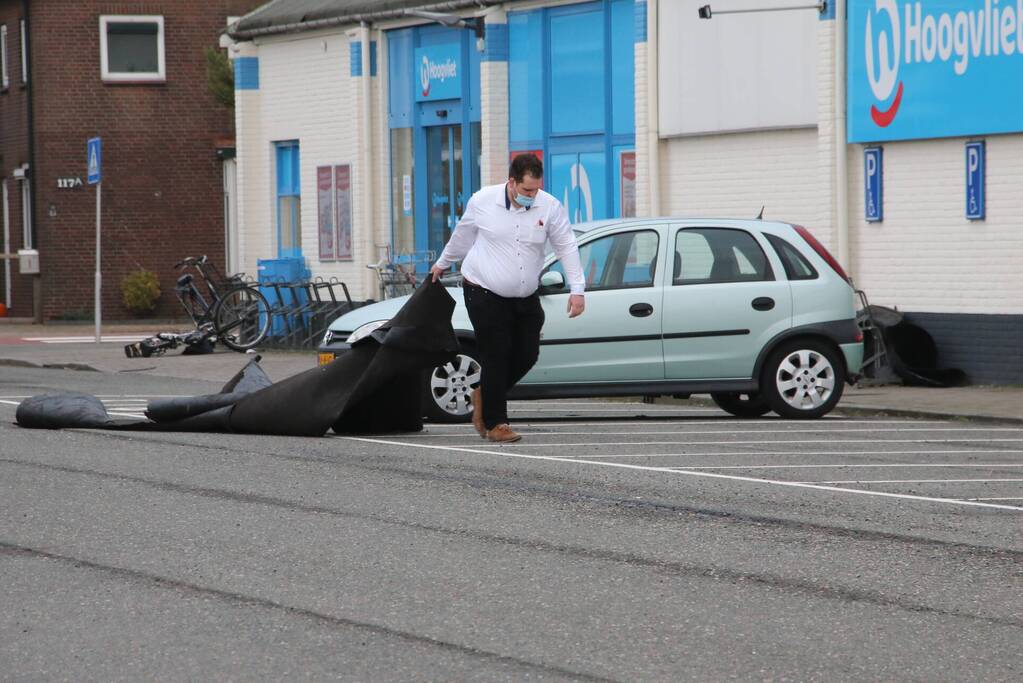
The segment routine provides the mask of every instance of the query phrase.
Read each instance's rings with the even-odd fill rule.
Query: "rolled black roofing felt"
[[[380,433],[422,429],[420,393],[423,371],[453,359],[459,346],[450,322],[455,303],[441,284],[429,282],[419,287],[391,321],[353,345],[352,349],[328,364],[314,368],[273,384],[253,357],[217,394],[150,401],[145,420],[114,420],[97,397],[76,392],[38,395],[22,401],[16,412],[16,423],[25,428],[94,428],[124,430],[229,432],[298,436],[323,436],[330,428],[339,433]]]

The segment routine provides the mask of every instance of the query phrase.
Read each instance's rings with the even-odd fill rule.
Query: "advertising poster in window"
[[[335,189],[337,220],[337,258],[344,260],[349,260],[353,259],[352,246],[352,195],[351,168],[349,164],[335,166]]]
[[[321,166],[316,168],[317,186],[319,253],[320,260],[332,260],[336,258],[334,222],[333,189],[333,169],[329,166]]]
[[[636,151],[627,151],[620,154],[620,204],[622,217],[636,217]]]

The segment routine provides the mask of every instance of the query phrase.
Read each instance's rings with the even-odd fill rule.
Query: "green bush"
[[[125,307],[133,313],[141,315],[149,313],[153,311],[161,294],[159,281],[155,273],[141,269],[131,273],[124,278],[121,283],[122,297]]]

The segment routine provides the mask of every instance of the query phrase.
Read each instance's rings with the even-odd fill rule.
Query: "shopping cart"
[[[380,284],[382,298],[387,299],[411,294],[419,280],[419,273],[425,274],[436,257],[435,251],[429,250],[392,254],[388,250],[379,262],[366,266],[377,273]]]

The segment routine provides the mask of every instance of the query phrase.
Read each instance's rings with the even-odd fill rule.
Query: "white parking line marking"
[[[695,452],[673,453],[588,454],[587,458],[631,458],[654,457],[715,457],[738,456],[791,456],[795,457],[818,456],[867,456],[890,455],[937,455],[978,453],[989,454],[1023,454],[1023,450],[1011,450],[971,449],[969,450],[924,450],[910,451],[906,450],[892,451],[779,451],[736,451],[700,453]]]
[[[921,496],[869,490],[850,489],[832,486],[732,475],[710,472],[679,470],[669,468],[638,465],[553,456],[532,455],[521,453],[499,452],[459,447],[416,443],[359,437],[341,437],[349,440],[395,446],[480,454],[526,459],[600,466],[640,471],[663,472],[684,476],[710,478],[787,487],[837,492],[868,496],[890,498],[1023,512],[1023,507],[957,499]]]
[[[632,430],[628,431],[600,431],[600,435],[662,435],[667,434],[690,435],[732,434],[812,433],[917,432],[1023,432],[1023,428],[1014,427],[998,428],[955,427],[943,428],[939,427],[881,428],[825,428],[800,429],[790,428],[781,429],[715,430],[667,430],[645,431]],[[593,436],[593,431],[578,432],[558,431],[534,431],[520,430],[516,433],[525,436]],[[457,434],[429,434],[425,433],[410,435],[411,438],[447,437],[479,438],[475,431]]]
[[[708,420],[657,420],[655,424],[659,426],[668,425],[720,425],[724,423],[734,425],[736,429],[749,425],[776,425],[783,424],[806,425],[806,420],[787,420],[779,418],[761,419],[745,419],[739,420],[723,414],[720,419]],[[630,425],[651,426],[651,420],[640,420],[614,419],[606,421],[572,421],[540,422],[525,420],[515,422],[515,427],[548,427],[552,428],[570,426],[607,426],[618,427]],[[878,420],[831,418],[822,418],[818,421],[823,424],[842,424],[846,423],[867,424],[947,424],[949,420],[920,420],[912,419]],[[446,429],[455,430],[447,433],[453,434],[461,432],[471,433],[471,426],[467,424],[431,424],[428,429]]]
[[[958,463],[952,464],[907,463],[864,464],[809,464],[787,465],[729,465],[725,466],[715,465],[672,465],[674,469],[713,470],[751,469],[843,469],[860,468],[864,469],[883,468],[998,468],[1006,467],[1011,468],[1023,467],[1023,463],[989,463],[967,464]]]
[[[51,344],[61,344],[78,343],[95,342],[95,335],[90,336],[75,336],[53,337],[21,337],[25,341],[32,341]],[[142,333],[136,335],[101,335],[100,339],[101,343],[131,342],[146,338],[153,335]]]
[[[1014,483],[1023,482],[1023,479],[1017,478],[1012,478],[1008,479],[922,479],[890,480],[844,480],[795,482],[798,483],[807,483],[832,485],[849,484],[897,484],[912,483],[916,484],[923,483],[1000,483],[1004,482],[1009,483]]]
[[[972,501],[988,501],[1011,500],[1023,500],[1023,497],[994,497],[990,498],[969,498],[963,500]]]
[[[926,443],[993,442],[1023,442],[1023,438],[1007,438],[985,439],[968,438],[964,439],[847,439],[823,440],[777,440],[767,441],[763,440],[747,441],[686,441],[684,445],[690,446],[701,445],[737,445],[802,444],[837,443],[847,444],[858,443],[880,444],[885,443]],[[616,446],[629,446],[680,445],[679,441],[601,442],[577,442],[540,444],[531,439],[529,443],[495,444],[482,444],[483,448],[515,448],[528,447],[551,448],[576,447]],[[684,432],[679,436],[685,436]]]

